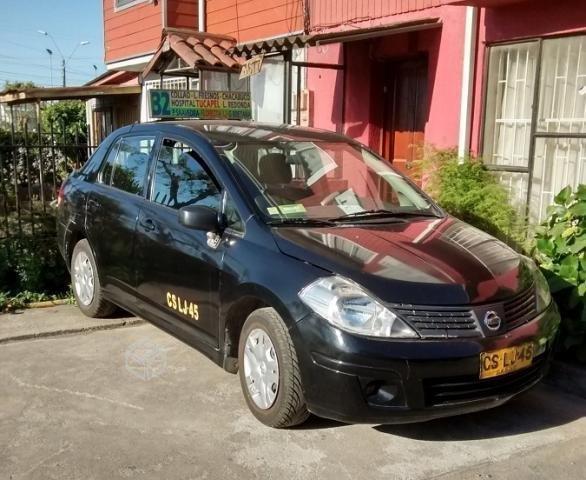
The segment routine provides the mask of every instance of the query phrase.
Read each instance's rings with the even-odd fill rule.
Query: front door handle
[[[154,231],[156,228],[155,224],[153,220],[148,218],[146,219],[140,219],[139,224],[144,230],[149,231]]]

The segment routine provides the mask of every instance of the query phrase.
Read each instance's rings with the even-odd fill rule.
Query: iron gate
[[[19,128],[14,121],[8,129],[0,129],[0,242],[20,237],[54,236],[55,223],[52,205],[56,200],[61,183],[73,170],[82,166],[95,150],[95,146],[88,144],[87,128],[68,125],[51,123],[45,130],[38,124],[32,128],[26,120]]]

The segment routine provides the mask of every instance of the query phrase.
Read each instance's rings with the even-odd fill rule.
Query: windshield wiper
[[[436,217],[439,216],[429,211],[405,211],[399,210],[377,209],[370,210],[366,210],[358,212],[349,213],[338,217],[330,218],[329,221],[334,222],[338,222],[351,221],[360,219],[383,218],[393,218],[397,219],[403,217],[411,217],[415,216],[426,217]]]
[[[277,226],[300,225],[315,226],[320,227],[335,226],[335,223],[329,220],[324,219],[302,218],[283,218],[279,219],[272,219],[267,221],[266,223],[271,226]]]

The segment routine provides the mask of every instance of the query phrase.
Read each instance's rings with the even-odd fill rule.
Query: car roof
[[[273,142],[296,141],[353,141],[346,137],[332,132],[318,129],[279,124],[262,123],[249,121],[207,120],[176,120],[172,121],[160,121],[147,123],[142,125],[155,126],[159,125],[174,126],[189,129],[201,134],[215,144],[220,144],[228,142]]]

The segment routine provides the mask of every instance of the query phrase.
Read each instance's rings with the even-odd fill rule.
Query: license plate
[[[527,367],[532,364],[534,353],[534,342],[521,345],[488,352],[484,352],[480,354],[480,379],[495,377],[519,370]]]

